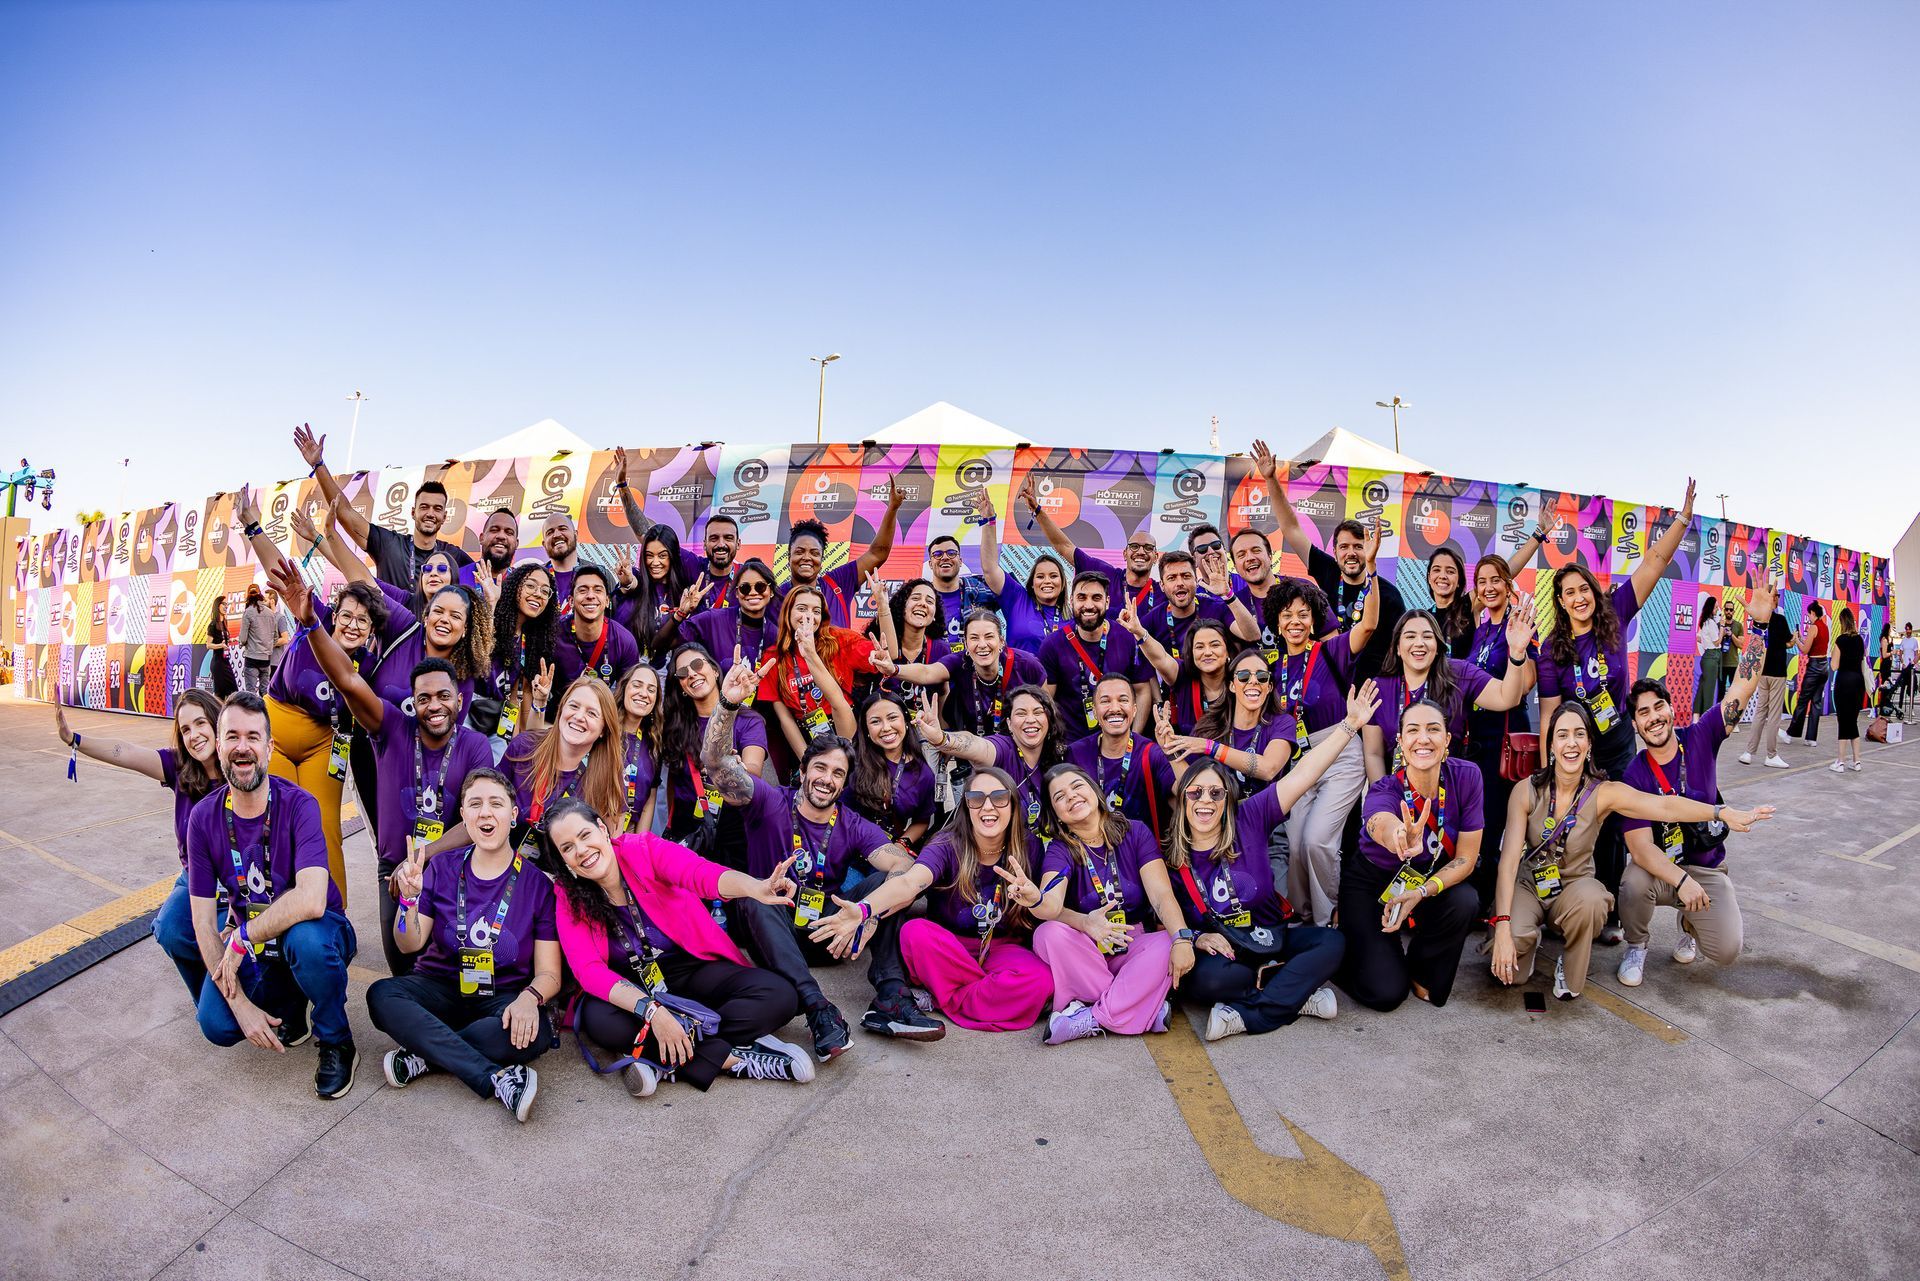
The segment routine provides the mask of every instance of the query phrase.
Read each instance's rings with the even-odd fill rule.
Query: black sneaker
[[[283,1019],[277,1028],[276,1032],[284,1047],[293,1048],[304,1044],[311,1039],[311,1019],[312,1007],[311,1003],[302,1001],[298,1007],[298,1013]]]
[[[806,1020],[813,1039],[815,1057],[824,1064],[847,1050],[850,1045],[850,1032],[847,1024],[836,1007],[829,1003],[809,1009],[806,1013]]]
[[[336,1099],[347,1094],[352,1089],[357,1065],[357,1052],[353,1043],[349,1041],[337,1044],[319,1043],[319,1059],[315,1077],[316,1092],[321,1098]]]
[[[431,1066],[421,1057],[408,1051],[397,1049],[387,1053],[383,1060],[383,1073],[389,1085],[395,1088],[403,1088],[418,1078],[431,1072]]]
[[[782,1080],[805,1084],[814,1078],[813,1066],[800,1048],[768,1037],[752,1045],[732,1047],[735,1062],[728,1070],[736,1079],[757,1080]]]
[[[944,1024],[922,1013],[909,1001],[876,999],[863,1015],[862,1027],[871,1033],[911,1041],[930,1042],[942,1039],[947,1031]]]
[[[495,1095],[514,1116],[516,1121],[524,1123],[531,1110],[538,1088],[538,1075],[532,1068],[521,1065],[514,1065],[497,1070],[492,1077]]]

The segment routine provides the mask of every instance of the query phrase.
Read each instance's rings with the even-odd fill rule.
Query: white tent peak
[[[545,459],[563,451],[587,454],[593,451],[594,446],[550,417],[496,440],[472,447],[457,456],[464,458],[492,459],[526,457]]]
[[[865,438],[883,444],[949,444],[1012,448],[1029,442],[1009,430],[941,400]]]
[[[1425,464],[1343,428],[1335,427],[1294,454],[1291,461],[1298,463],[1315,462],[1364,470],[1421,473],[1431,470]]]

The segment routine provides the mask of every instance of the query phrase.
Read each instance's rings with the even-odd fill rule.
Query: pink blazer
[[[650,920],[680,947],[699,958],[748,964],[743,954],[711,916],[707,903],[719,897],[718,884],[724,869],[683,846],[649,832],[615,837],[611,844],[628,882]],[[621,977],[608,965],[609,941],[601,927],[577,914],[565,890],[558,893],[557,929],[565,958],[587,994],[605,1000]]]

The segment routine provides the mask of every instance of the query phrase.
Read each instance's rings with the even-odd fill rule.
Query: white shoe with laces
[[[1648,946],[1629,944],[1617,970],[1617,979],[1623,986],[1636,987],[1642,984],[1644,977],[1644,970],[1648,952]]]
[[[1752,753],[1748,752],[1744,752],[1739,755],[1738,760],[1741,765],[1752,765],[1753,761]]]
[[[1683,929],[1672,951],[1672,959],[1676,962],[1684,965],[1693,963],[1698,958],[1698,941],[1692,934]]]
[[[1846,772],[1846,765],[1839,761],[1835,761],[1829,766],[1830,772],[1841,773]]]
[[[1336,1018],[1338,1011],[1336,995],[1330,986],[1322,985],[1308,999],[1301,1008],[1301,1013],[1325,1020],[1332,1020]]]
[[[1553,995],[1558,999],[1565,1001],[1577,999],[1578,994],[1572,991],[1566,981],[1564,966],[1564,958],[1556,960],[1555,972],[1553,983]]]
[[[1213,1042],[1232,1036],[1247,1033],[1242,1015],[1228,1004],[1220,1003],[1212,1006],[1210,1010],[1204,1036],[1206,1041]]]
[[[1791,768],[1790,763],[1775,753],[1768,756],[1764,763],[1765,767],[1772,768],[1782,769]]]

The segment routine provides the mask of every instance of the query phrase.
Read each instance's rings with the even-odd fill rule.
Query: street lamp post
[[[23,458],[17,471],[10,474],[0,473],[0,487],[6,490],[6,515],[13,518],[16,514],[16,499],[24,494],[25,501],[30,505],[38,488],[41,494],[43,510],[51,510],[55,472],[51,468],[34,471],[28,461]]]
[[[819,387],[816,420],[816,445],[821,444],[822,438],[824,411],[824,384],[827,365],[842,358],[838,352],[822,357],[808,358],[819,366]]]
[[[1394,443],[1395,453],[1400,452],[1400,438],[1398,426],[1398,414],[1402,409],[1410,408],[1410,404],[1397,395],[1390,401],[1376,401],[1376,406],[1391,409],[1393,416]]]
[[[357,426],[361,408],[369,399],[361,391],[357,390],[345,399],[353,403],[354,407],[346,458],[347,474],[351,474],[357,431]]]
[[[1722,518],[1726,520],[1726,500],[1729,495],[1725,493],[1721,493],[1715,496],[1719,499],[1722,509]]]

